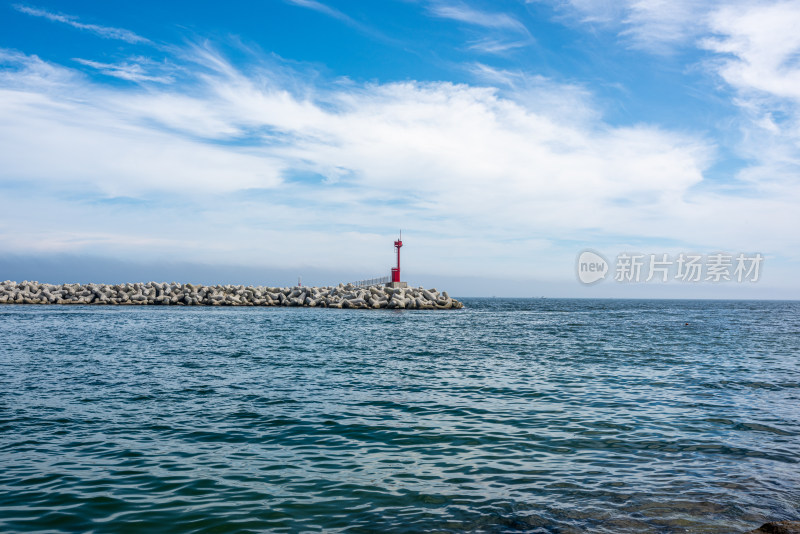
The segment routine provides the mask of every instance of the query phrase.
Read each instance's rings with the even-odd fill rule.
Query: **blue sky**
[[[415,284],[452,286],[461,295],[640,296],[800,298],[800,214],[800,5],[796,2],[738,2],[554,0],[522,1],[387,0],[379,2],[274,0],[217,5],[179,2],[13,2],[0,4],[0,214],[1,278],[23,278],[27,268],[43,281],[61,282],[83,270],[108,281],[120,276],[174,277],[181,267],[204,280],[292,284],[295,272],[322,284],[383,275],[392,263],[392,239],[403,228],[405,278]],[[578,284],[574,267],[576,254],[590,247],[612,260],[620,253],[763,253],[763,274],[757,284]]]

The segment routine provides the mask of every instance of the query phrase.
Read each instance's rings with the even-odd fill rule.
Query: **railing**
[[[386,276],[382,277],[357,281],[350,283],[357,287],[365,287],[375,285],[379,285],[388,283],[392,280],[390,276]]]

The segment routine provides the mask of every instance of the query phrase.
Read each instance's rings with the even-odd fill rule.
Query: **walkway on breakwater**
[[[191,284],[167,283],[83,284],[65,284],[57,285],[26,281],[19,283],[6,280],[0,284],[0,304],[129,305],[227,306],[282,306],[375,309],[458,309],[464,307],[461,302],[452,298],[445,292],[439,293],[436,289],[412,288],[392,288],[376,285],[365,287],[357,287],[352,284],[322,287],[275,287],[232,285],[220,285],[208,286]]]

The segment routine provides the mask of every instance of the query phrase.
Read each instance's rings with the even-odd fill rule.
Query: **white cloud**
[[[466,50],[474,52],[504,56],[509,56],[516,50],[530,46],[536,42],[526,27],[521,21],[510,14],[499,12],[489,12],[476,9],[462,2],[447,0],[431,0],[425,4],[426,12],[432,16],[462,23],[468,26],[465,30],[472,38],[466,42]]]
[[[622,32],[622,36],[627,36],[636,47],[662,52],[667,51],[673,46],[691,42],[705,26],[705,18],[708,10],[715,2],[697,2],[693,0],[636,0],[627,2],[627,10],[623,23],[626,27]]]
[[[701,2],[689,0],[528,0],[529,3],[535,1],[544,1],[553,5],[568,17],[574,17],[584,24],[606,27],[618,32],[631,47],[658,53],[671,53],[674,48],[693,44],[698,35],[705,31],[708,13],[721,3],[721,0],[712,0]]]
[[[555,262],[554,241],[584,242],[592,236],[636,236],[749,250],[798,239],[773,218],[795,212],[792,196],[749,201],[718,190],[697,193],[714,151],[705,140],[647,125],[616,127],[603,123],[587,90],[509,71],[485,71],[506,78],[506,90],[442,82],[373,84],[297,82],[299,75],[273,67],[242,71],[208,48],[192,48],[185,70],[198,73],[192,84],[105,86],[73,70],[10,52],[3,57],[16,65],[0,77],[0,153],[8,198],[17,199],[4,215],[15,222],[12,247],[37,242],[49,227],[59,227],[58,247],[89,247],[98,227],[105,229],[95,246],[108,248],[108,233],[138,238],[157,234],[159,241],[119,246],[126,255],[158,254],[202,261],[224,256],[231,261],[369,267],[384,233],[401,227],[415,238],[417,270],[529,274],[532,261]],[[113,209],[84,200],[123,196],[140,198],[144,205]],[[15,182],[44,192],[33,200],[27,190],[14,194]],[[739,217],[745,210],[756,222]]]
[[[156,128],[148,123],[160,118],[158,112],[159,95],[155,94],[149,104],[137,111],[137,93],[130,94],[94,84],[76,71],[43,62],[38,57],[0,51],[0,61],[17,68],[5,71],[0,79],[0,116],[3,120],[0,130],[4,154],[3,178],[37,183],[73,184],[87,191],[101,191],[109,195],[136,194],[151,190],[215,191],[254,187],[272,187],[279,182],[278,170],[269,158],[250,154],[241,149],[205,144],[186,136],[172,135],[164,128]],[[191,98],[175,101],[175,107],[166,107],[161,115],[166,118],[183,113],[186,119],[180,122],[190,134],[204,127],[218,133],[220,124],[206,125],[208,113],[203,109],[195,119],[180,109],[179,105],[191,105]]]
[[[77,29],[87,31],[95,34],[103,38],[120,40],[134,44],[140,43],[147,44],[152,41],[126,29],[117,28],[80,22],[77,17],[58,13],[54,13],[46,10],[20,4],[14,4],[13,7],[18,11],[32,16],[45,18],[45,19],[66,24]]]
[[[468,47],[469,49],[489,54],[501,54],[513,50],[527,46],[532,43],[530,40],[516,41],[511,41],[506,39],[488,38],[483,38],[471,42]]]
[[[61,90],[67,86],[79,82],[80,74],[74,71],[42,61],[35,55],[29,56],[19,52],[0,48],[0,66],[7,67],[0,71],[0,82],[3,88],[19,88],[26,91],[36,86],[39,92],[46,92],[54,90]]]
[[[289,3],[301,7],[303,7],[314,10],[340,20],[350,23],[354,23],[354,21],[348,16],[342,12],[315,0],[285,0]]]
[[[360,22],[343,12],[317,0],[283,0],[290,4],[312,10],[323,14],[340,21],[353,28],[373,38],[386,43],[399,44],[373,27]]]
[[[742,111],[743,116],[739,126],[743,135],[738,151],[755,163],[740,173],[740,178],[748,183],[755,184],[759,191],[788,194],[795,190],[800,172],[800,60],[800,34],[797,30],[800,25],[800,6],[795,2],[777,2],[750,6],[724,7],[713,13],[710,19],[710,29],[714,36],[702,40],[702,46],[718,55],[710,65],[736,93],[735,103]]]
[[[725,81],[740,90],[757,92],[800,103],[800,8],[800,4],[793,1],[751,7],[746,9],[726,7],[715,12],[711,18],[709,29],[720,37],[704,39],[703,45],[708,49],[730,58],[722,62],[719,72]]]
[[[438,1],[431,3],[428,7],[428,11],[435,16],[449,19],[486,28],[509,30],[521,33],[527,33],[525,26],[517,19],[505,13],[498,13],[481,11],[468,6],[462,3],[449,3],[442,1]]]
[[[694,2],[690,0],[624,0],[618,3],[601,0],[567,0],[553,3],[564,13],[576,16],[583,24],[598,24],[616,31],[633,47],[659,53],[668,53],[678,49],[700,48],[712,52],[713,57],[699,63],[711,74],[717,74],[733,92],[732,106],[741,114],[725,126],[724,136],[729,138],[737,128],[742,138],[733,147],[738,157],[750,163],[735,175],[741,182],[731,186],[753,195],[768,193],[795,196],[794,184],[800,171],[800,35],[800,4],[794,1],[765,2],[741,0],[733,3],[716,0],[708,2]]]
[[[93,68],[106,75],[135,82],[140,82],[145,81],[150,82],[169,83],[173,81],[172,76],[160,76],[149,74],[141,64],[128,62],[116,64],[105,63],[79,58],[74,58],[75,61],[83,65]]]
[[[503,89],[503,93],[522,105],[529,111],[557,117],[562,124],[567,123],[597,124],[601,115],[590,91],[584,87],[576,84],[559,83],[540,75],[532,75],[524,72],[495,68],[483,63],[473,63],[467,68],[480,82]]]

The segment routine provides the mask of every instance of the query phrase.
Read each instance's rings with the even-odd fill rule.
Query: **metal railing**
[[[390,276],[385,276],[383,277],[375,278],[357,281],[355,282],[351,282],[351,284],[357,287],[365,287],[375,285],[379,285],[388,283],[392,280]]]

